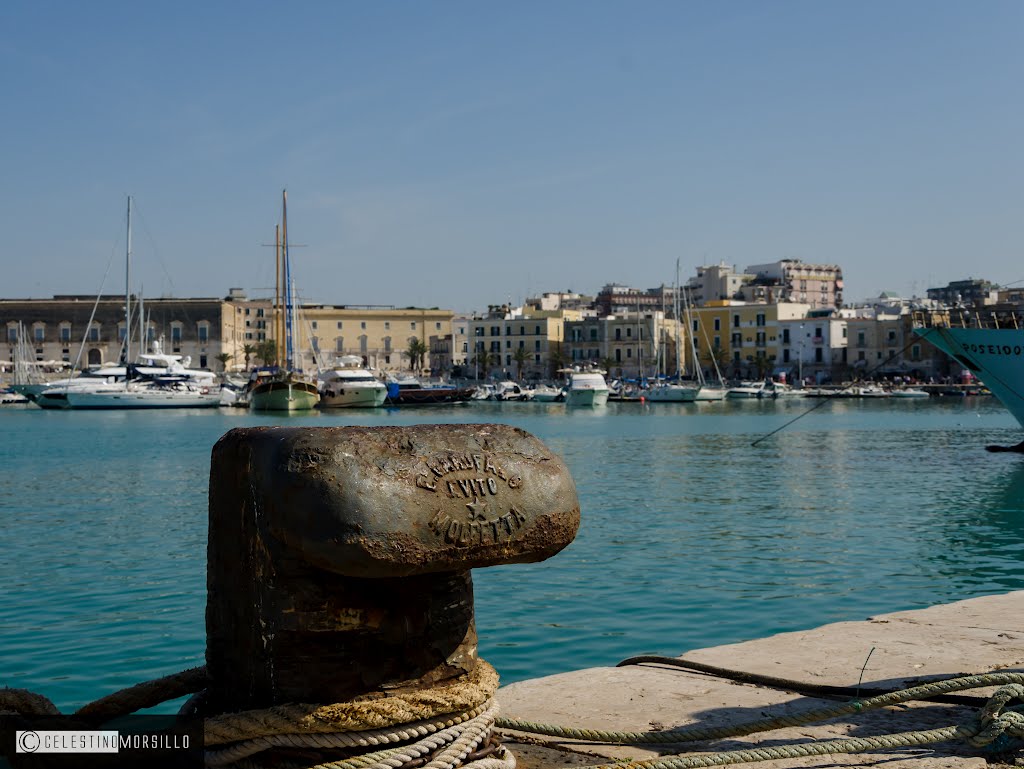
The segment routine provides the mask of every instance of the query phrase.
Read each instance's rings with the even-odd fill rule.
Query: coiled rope
[[[494,728],[585,741],[619,745],[670,744],[717,740],[817,722],[916,700],[930,700],[954,692],[999,686],[973,721],[942,728],[869,737],[837,739],[688,756],[673,756],[629,763],[630,769],[685,769],[790,758],[915,747],[957,740],[981,748],[1010,737],[1024,740],[1024,715],[1020,712],[1024,697],[1024,673],[998,672],[947,679],[796,714],[778,716],[725,727],[690,726],[651,732],[619,732],[557,726],[499,717],[494,697],[499,678],[491,666],[481,660],[474,672],[442,686],[421,692],[373,694],[330,705],[290,705],[211,717],[204,722],[207,767],[257,767],[251,758],[270,749],[283,748],[356,751],[383,747],[379,750],[313,764],[311,769],[456,769],[515,769],[515,759],[507,749],[493,741]],[[118,692],[81,708],[76,715],[107,720],[163,701],[200,691],[206,684],[205,668],[197,668]],[[47,698],[24,690],[4,689],[0,691],[0,714],[54,715],[58,711]],[[621,769],[623,763],[597,764],[584,769]]]

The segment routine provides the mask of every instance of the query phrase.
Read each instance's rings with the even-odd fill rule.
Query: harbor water
[[[606,408],[569,410],[562,404],[484,403],[418,409],[345,411],[284,418],[226,410],[146,412],[52,412],[24,406],[0,410],[0,684],[41,692],[67,711],[125,686],[203,663],[207,502],[210,451],[217,438],[232,427],[275,424],[325,426],[503,421],[524,428],[563,456],[578,484],[583,523],[575,543],[546,563],[482,569],[474,573],[480,653],[498,669],[504,683],[590,666],[610,665],[636,654],[681,655],[688,650],[1024,587],[1024,456],[985,453],[985,444],[1014,444],[1023,437],[1013,419],[993,398],[828,401],[771,437],[757,441],[819,403],[807,400],[682,404],[610,403]],[[850,662],[855,680],[862,658]]]

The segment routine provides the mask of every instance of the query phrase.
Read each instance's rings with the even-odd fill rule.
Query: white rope
[[[493,698],[482,706],[460,714],[449,714],[438,718],[390,728],[356,732],[310,733],[289,733],[244,740],[222,749],[205,751],[204,760],[207,767],[226,766],[273,747],[332,748],[363,748],[419,740],[411,744],[335,762],[330,765],[342,769],[397,769],[407,763],[441,749],[440,753],[423,769],[455,769],[482,742],[489,738],[499,711]],[[476,769],[515,769],[515,759],[509,751],[501,751],[502,758],[486,757],[468,764]]]

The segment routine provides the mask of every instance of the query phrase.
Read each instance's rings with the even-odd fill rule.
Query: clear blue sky
[[[596,292],[607,281],[646,287],[672,282],[677,257],[685,278],[701,263],[756,264],[788,257],[843,266],[849,301],[891,290],[908,295],[957,279],[980,276],[1006,285],[1024,280],[1024,3],[1013,1],[724,2],[559,0],[555,2],[65,2],[9,0],[0,7],[1,297],[95,293],[109,263],[108,292],[122,291],[125,196],[135,198],[135,286],[153,295],[218,296],[234,285],[262,295],[273,283],[273,235],[283,187],[289,191],[289,221],[298,290],[309,302],[439,306],[464,312],[546,291]]]

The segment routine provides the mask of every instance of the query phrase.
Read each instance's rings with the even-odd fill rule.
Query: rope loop
[[[990,698],[979,714],[978,719],[978,732],[967,739],[974,747],[983,747],[991,745],[1004,735],[1024,738],[1024,714],[1007,708],[1008,704],[1016,700],[1024,703],[1024,685],[1016,683],[1000,687]]]

